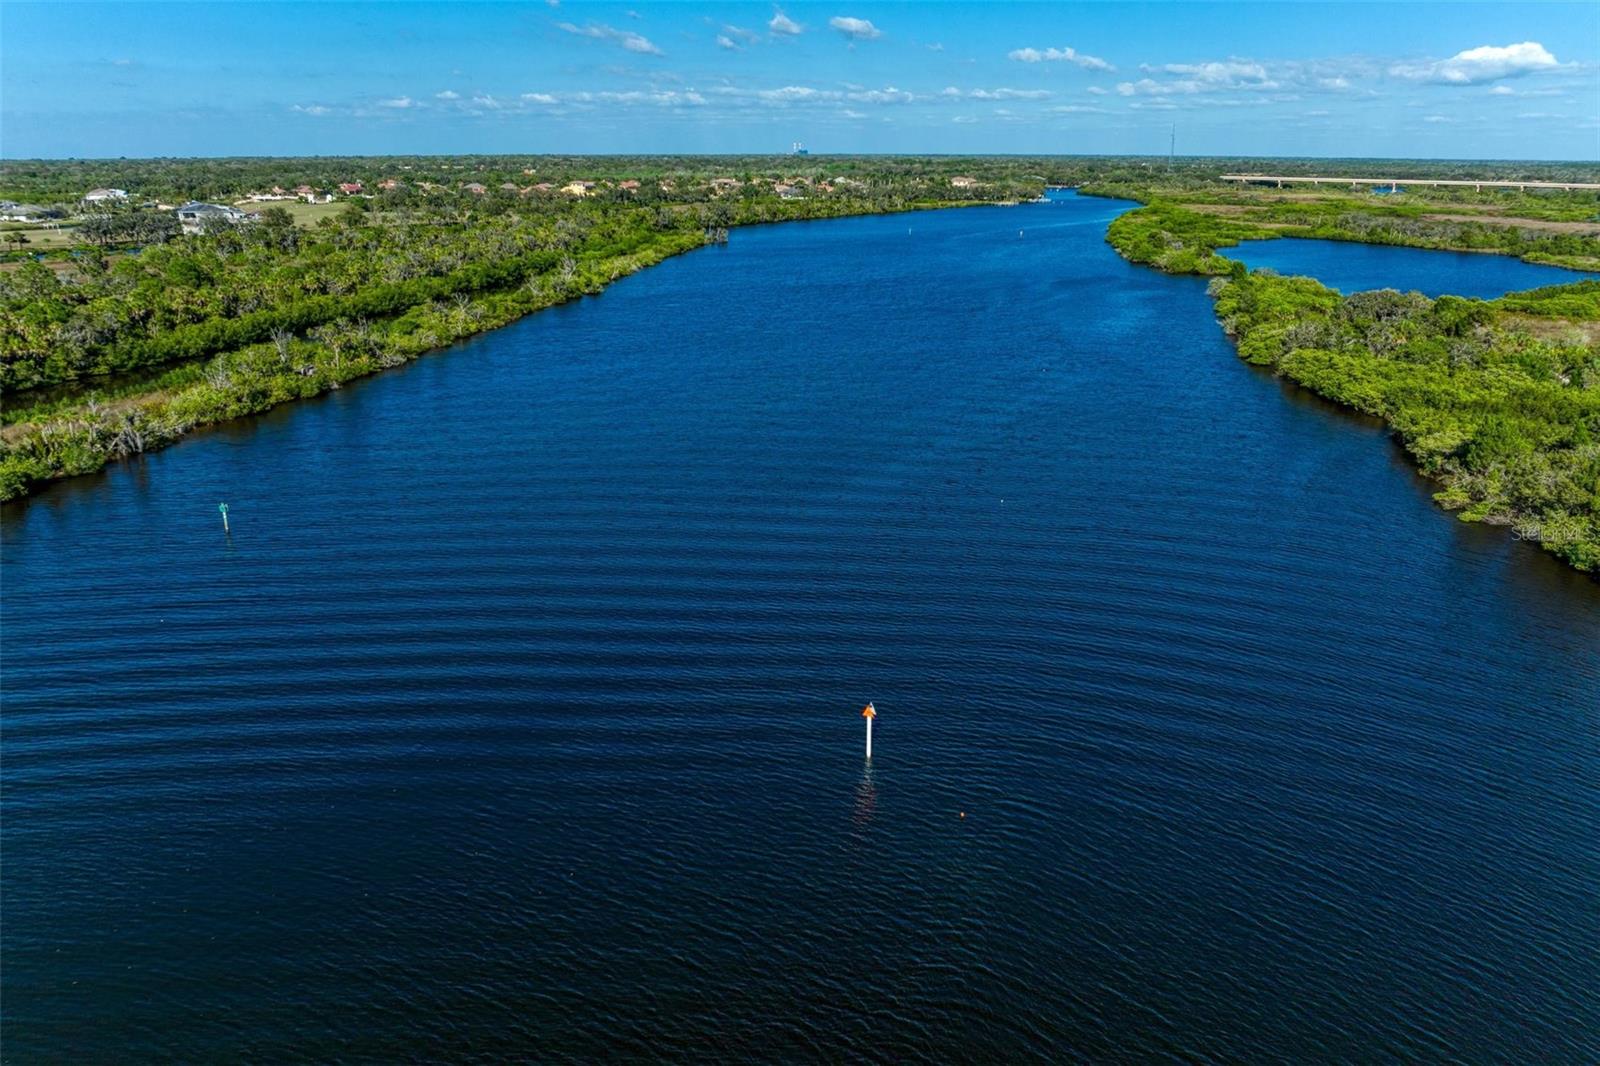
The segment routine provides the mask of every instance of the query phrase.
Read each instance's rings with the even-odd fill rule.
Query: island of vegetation
[[[1487,301],[1383,291],[1342,295],[1311,280],[1248,270],[1224,253],[1241,239],[1295,236],[1489,252],[1570,267],[1600,270],[1600,200],[1593,191],[1450,188],[1373,191],[1223,184],[1221,174],[1246,168],[1240,160],[820,157],[682,158],[439,157],[23,162],[0,163],[0,500],[168,443],[196,428],[316,394],[605,285],[664,258],[722,240],[737,225],[1034,199],[1053,184],[1142,204],[1112,223],[1107,238],[1124,257],[1171,273],[1210,275],[1218,315],[1243,358],[1391,425],[1423,471],[1441,483],[1438,501],[1467,519],[1503,523],[1580,569],[1600,572],[1600,282],[1579,282]],[[1556,164],[1385,164],[1383,176],[1593,181],[1592,169]],[[1378,163],[1318,161],[1317,168],[1374,176]],[[1273,174],[1308,173],[1309,163],[1277,160]]]

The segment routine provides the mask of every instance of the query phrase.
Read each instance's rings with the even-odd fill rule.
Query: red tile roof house
[[[474,182],[462,184],[462,189],[467,192],[477,195],[482,195],[486,193],[487,189],[484,185]]]
[[[354,182],[349,182],[338,184],[339,191],[348,195],[362,192],[363,186],[361,182],[358,181]]]
[[[618,184],[618,188],[630,192],[636,191],[641,187],[641,183],[636,180],[624,180]]]

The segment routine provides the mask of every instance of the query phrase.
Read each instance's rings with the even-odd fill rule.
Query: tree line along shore
[[[1099,190],[1139,196],[1146,205],[1119,217],[1108,228],[1108,240],[1125,258],[1169,272],[1210,276],[1217,316],[1242,357],[1332,400],[1386,421],[1424,474],[1442,484],[1434,500],[1463,519],[1504,525],[1580,570],[1600,573],[1600,281],[1582,280],[1487,300],[1382,290],[1343,295],[1309,278],[1248,269],[1224,253],[1240,240],[1292,236],[1518,254],[1526,260],[1600,269],[1600,223],[1587,235],[1580,226],[1554,234],[1508,221],[1504,210],[1481,212],[1486,221],[1464,224],[1453,218],[1430,226],[1431,204],[1388,204],[1378,213],[1331,194],[1287,200],[1257,192],[1229,201],[1172,189],[1130,190]],[[1594,193],[1562,193],[1540,208],[1545,218],[1600,214]],[[1219,214],[1219,202],[1240,208]]]
[[[1224,252],[1241,239],[1296,236],[1491,252],[1574,268],[1600,268],[1600,198],[1592,192],[1455,188],[1373,191],[1222,184],[1217,178],[1261,161],[1050,158],[776,157],[501,157],[10,162],[0,165],[0,197],[49,204],[55,219],[0,230],[0,499],[167,444],[195,428],[319,393],[557,303],[597,292],[616,278],[717,240],[737,225],[1034,199],[1053,184],[1142,203],[1112,223],[1106,237],[1125,258],[1170,272],[1212,276],[1218,315],[1242,356],[1345,405],[1386,419],[1425,473],[1443,484],[1437,500],[1465,518],[1506,524],[1581,570],[1600,571],[1600,282],[1579,282],[1489,301],[1380,291],[1343,296],[1310,280],[1247,270]],[[1585,169],[1561,164],[1454,165],[1342,161],[1339,173],[1592,181]],[[1273,161],[1273,173],[1311,173],[1329,162]],[[6,241],[6,236],[43,232],[50,240]],[[123,194],[85,202],[84,190]]]

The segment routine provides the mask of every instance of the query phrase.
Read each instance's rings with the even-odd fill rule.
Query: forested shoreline
[[[1387,196],[1220,185],[1216,174],[1239,161],[1190,161],[1162,168],[1146,160],[765,157],[736,159],[507,157],[462,161],[409,157],[391,159],[98,161],[0,164],[0,191],[57,202],[89,182],[127,184],[127,203],[83,213],[74,242],[0,253],[0,499],[170,443],[193,429],[319,393],[587,293],[665,258],[720,241],[740,225],[1033,199],[1053,184],[1142,203],[1110,223],[1106,239],[1127,259],[1173,273],[1212,276],[1218,316],[1243,356],[1346,406],[1386,419],[1424,472],[1444,485],[1436,499],[1467,519],[1507,524],[1582,570],[1600,570],[1600,282],[1564,285],[1489,302],[1384,291],[1343,296],[1311,280],[1249,271],[1224,253],[1240,240],[1295,236],[1491,252],[1569,266],[1600,266],[1600,206],[1593,195],[1450,189]],[[213,224],[179,236],[160,197],[246,197],[252,189],[322,188],[342,177],[347,196],[314,206],[265,204],[244,223]],[[1556,179],[1581,176],[1564,165],[1497,165],[1476,174]],[[1392,163],[1345,161],[1349,173],[1406,170]]]
[[[573,195],[528,187],[490,189],[476,181],[454,188],[415,177],[368,196],[353,196],[311,225],[299,224],[287,209],[270,203],[246,225],[220,224],[145,247],[131,242],[151,228],[132,224],[156,212],[140,203],[92,216],[124,221],[105,228],[135,235],[126,248],[107,241],[52,257],[14,254],[0,280],[0,393],[6,399],[0,441],[0,499],[12,499],[49,480],[95,471],[110,461],[162,447],[195,428],[309,397],[564,301],[597,293],[612,281],[674,255],[723,240],[733,226],[1016,200],[1038,190],[1001,172],[952,183],[949,164],[923,168],[900,161],[857,179],[844,174],[723,177],[676,167],[646,184],[612,163]],[[156,193],[203,188],[172,181],[175,165],[164,165],[149,184]],[[399,170],[393,161],[365,162],[378,174]],[[250,176],[266,182],[297,160]]]
[[[1487,301],[1446,295],[1436,299],[1390,289],[1342,295],[1312,279],[1249,269],[1218,251],[1250,237],[1285,235],[1159,200],[1121,216],[1108,229],[1107,239],[1125,258],[1170,272],[1210,276],[1217,316],[1242,357],[1336,402],[1382,419],[1393,429],[1422,472],[1443,485],[1434,500],[1466,519],[1510,526],[1518,538],[1535,542],[1581,571],[1600,572],[1600,344],[1600,281],[1579,281]]]

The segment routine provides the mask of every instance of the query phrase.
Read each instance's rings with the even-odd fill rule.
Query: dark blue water
[[[1440,512],[1387,435],[1240,363],[1215,324],[1202,282],[1125,265],[1102,241],[1117,204],[1072,197],[1059,203],[759,228],[413,366],[50,490],[4,512],[4,1039],[7,1060],[759,1059],[1593,1062],[1600,1053],[1599,798],[1600,587],[1508,535]],[[874,763],[863,764],[861,704],[878,706]]]
[[[1244,241],[1221,254],[1255,268],[1269,268],[1281,274],[1312,276],[1331,288],[1346,293],[1377,288],[1418,291],[1432,298],[1447,294],[1492,299],[1510,292],[1568,283],[1600,275],[1522,261],[1507,256],[1295,238]]]

